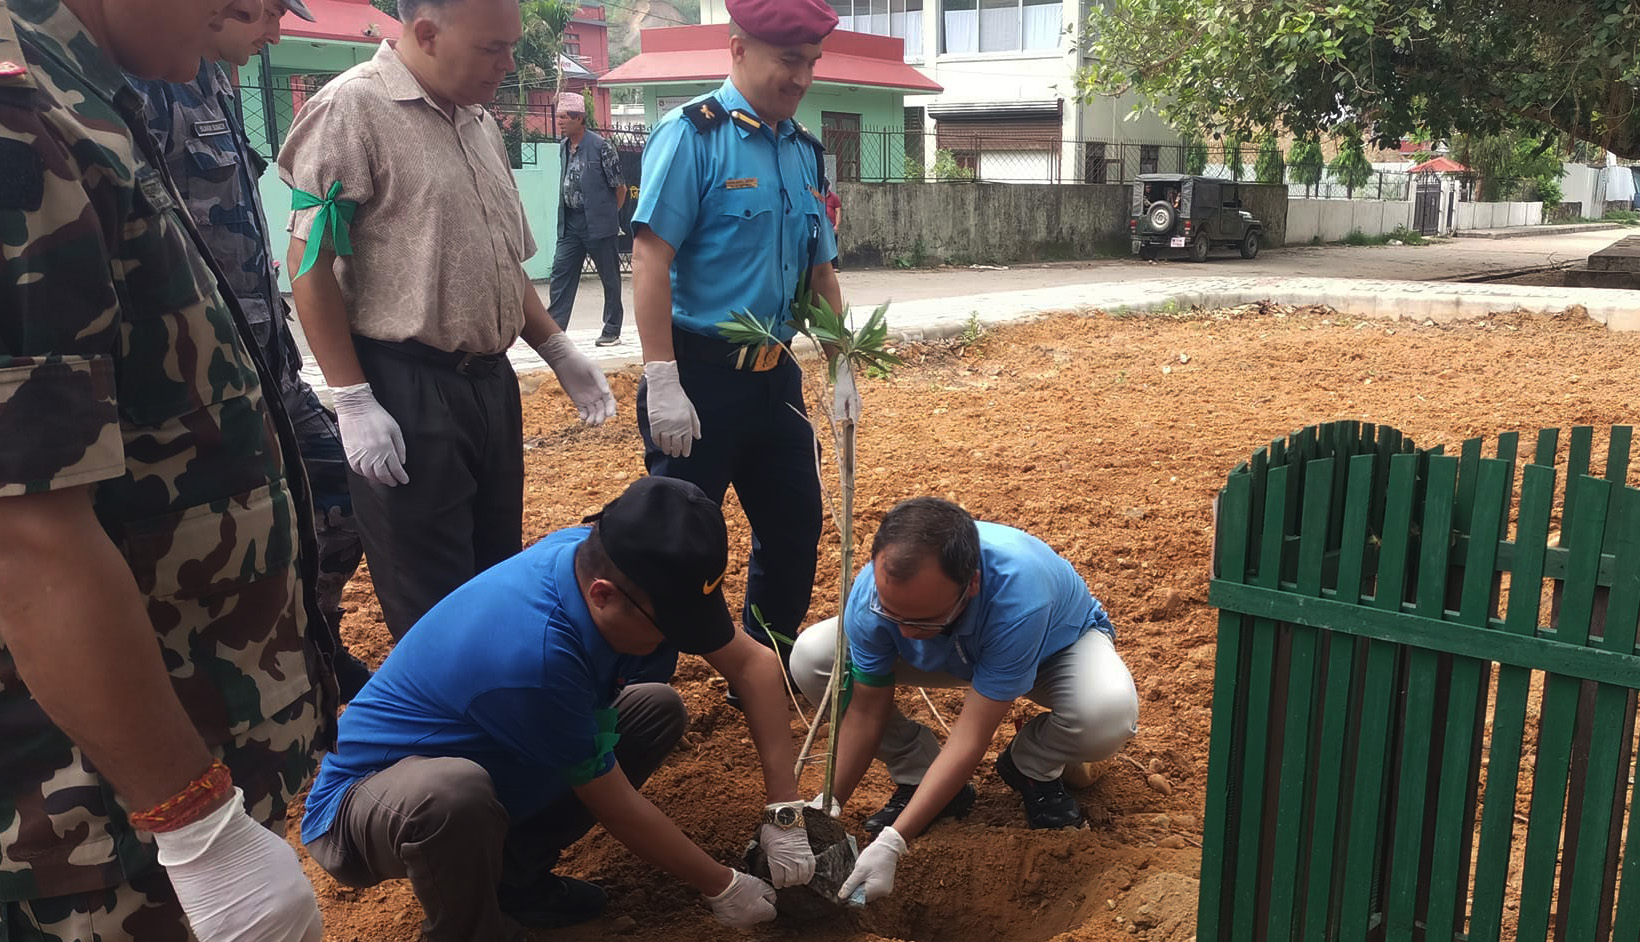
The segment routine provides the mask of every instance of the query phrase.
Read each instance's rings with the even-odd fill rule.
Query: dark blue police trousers
[[[639,384],[636,410],[649,473],[693,482],[720,505],[732,484],[753,533],[742,619],[747,633],[788,660],[791,648],[770,638],[753,613],[754,606],[774,632],[793,640],[804,623],[813,592],[822,516],[814,434],[803,402],[801,369],[787,356],[772,370],[757,373],[679,357],[680,380],[700,419],[701,433],[688,458],[665,456],[651,436],[647,412],[647,382]]]

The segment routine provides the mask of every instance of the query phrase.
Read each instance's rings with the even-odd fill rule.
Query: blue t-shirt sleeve
[[[854,674],[886,681],[892,679],[894,666],[898,658],[898,651],[891,634],[895,629],[870,611],[870,601],[876,592],[872,567],[869,563],[857,577],[850,594],[844,626],[848,638],[851,668]]]
[[[1021,612],[1006,623],[995,625],[982,643],[975,660],[972,686],[975,691],[993,700],[1012,701],[1028,693],[1033,687],[1051,626],[1050,607],[1043,605]]]
[[[640,193],[632,219],[635,226],[646,226],[676,251],[681,248],[694,228],[701,203],[701,170],[698,158],[699,134],[690,122],[680,119],[662,122],[651,135],[643,154]]]

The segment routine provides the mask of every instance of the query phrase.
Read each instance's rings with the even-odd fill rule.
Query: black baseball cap
[[[722,584],[727,566],[727,532],[721,508],[692,483],[672,478],[643,477],[583,523],[597,522],[603,549],[617,569],[649,596],[655,622],[668,642],[687,654],[704,654],[719,650],[733,639],[735,629],[723,595]]]

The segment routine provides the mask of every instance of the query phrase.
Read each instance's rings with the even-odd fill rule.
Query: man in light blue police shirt
[[[600,887],[552,873],[561,851],[598,823],[636,854],[706,894],[718,920],[740,929],[775,917],[771,886],[713,860],[636,790],[673,750],[688,724],[682,699],[668,685],[679,651],[698,654],[739,688],[764,773],[767,800],[758,842],[768,851],[774,886],[802,885],[814,876],[815,860],[801,822],[786,692],[776,656],[735,630],[720,587],[727,564],[727,535],[720,508],[695,486],[675,479],[645,477],[633,484],[584,527],[561,530],[471,579],[430,610],[401,641],[341,718],[336,752],[326,756],[307,803],[301,835],[315,861],[344,884],[364,886],[407,877],[426,911],[422,938],[428,942],[513,942],[524,937],[519,927],[558,928],[598,915],[607,900]]]
[[[849,647],[852,694],[839,736],[835,794],[846,803],[875,755],[885,763],[897,788],[889,803],[865,823],[880,834],[864,852],[842,890],[844,898],[862,887],[867,901],[889,894],[899,855],[938,817],[965,815],[975,796],[969,780],[1016,700],[1026,696],[1050,710],[1031,719],[995,761],[999,777],[1022,796],[1027,823],[1034,829],[1080,825],[1083,813],[1060,779],[1065,764],[1109,758],[1137,732],[1138,699],[1131,675],[1115,650],[1112,623],[1071,563],[1035,537],[1008,526],[975,521],[964,509],[949,501],[924,496],[899,503],[885,516],[873,540],[872,562],[861,571],[850,594],[844,625]],[[895,685],[968,688],[961,713],[943,750],[927,727],[907,719],[894,705]],[[792,656],[792,672],[807,696],[816,699],[829,680],[837,629],[833,618],[800,634]]]
[[[633,219],[635,316],[646,362],[636,409],[649,473],[692,481],[719,503],[732,483],[754,534],[742,620],[748,634],[781,652],[765,629],[790,638],[802,623],[812,595],[822,515],[813,433],[805,414],[801,369],[777,346],[758,350],[729,345],[716,327],[734,312],[749,312],[787,339],[793,298],[807,288],[841,311],[841,291],[830,263],[837,251],[825,214],[820,142],[793,120],[821,55],[820,43],[838,23],[834,11],[818,0],[729,0],[731,73],[721,88],[665,115],[644,150],[641,193]],[[857,418],[860,406],[851,384],[845,384],[836,407]]]

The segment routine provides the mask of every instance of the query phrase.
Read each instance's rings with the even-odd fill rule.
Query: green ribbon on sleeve
[[[304,190],[293,188],[292,210],[318,209],[299,269],[292,278],[293,281],[305,274],[316,264],[327,233],[330,237],[333,249],[338,256],[350,256],[352,252],[349,228],[359,204],[355,201],[338,199],[342,189],[342,181],[336,180],[323,199]]]
[[[598,731],[593,738],[595,755],[564,770],[562,774],[565,781],[572,787],[577,787],[588,783],[605,771],[605,763],[620,738],[616,730],[619,712],[614,709],[599,709],[594,712]]]

